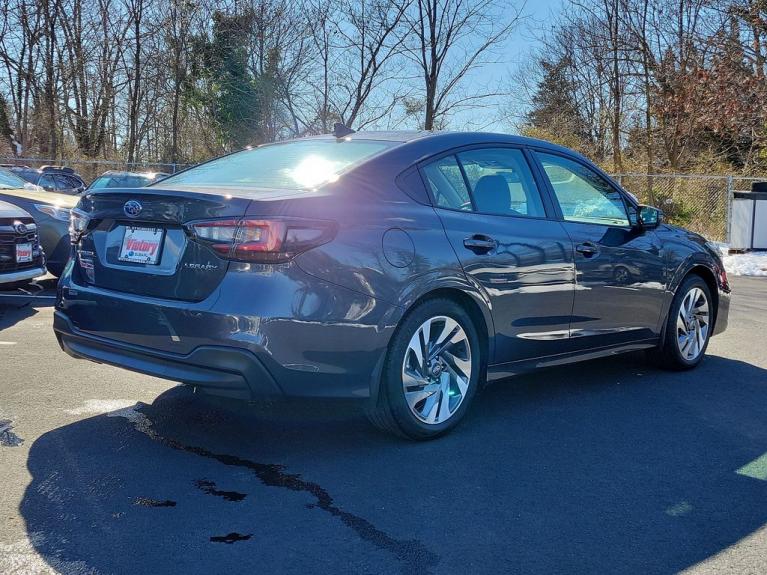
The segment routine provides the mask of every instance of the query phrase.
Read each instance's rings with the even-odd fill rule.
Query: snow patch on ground
[[[59,574],[72,575],[98,575],[98,571],[90,567],[83,561],[70,561],[60,558],[61,551],[54,550],[43,559],[36,550],[42,546],[48,547],[45,535],[40,532],[29,533],[29,538],[8,544],[0,544],[0,573],[7,575],[55,575]]]
[[[105,400],[97,399],[91,399],[84,402],[80,407],[64,410],[67,413],[73,415],[86,415],[99,414],[119,410],[136,405],[136,400],[124,399]]]
[[[721,254],[726,271],[728,275],[737,276],[767,276],[767,252],[750,252],[739,254],[729,254],[729,248],[728,244],[720,242],[709,242],[709,245],[716,248]]]
[[[723,259],[727,273],[734,276],[767,276],[767,252],[749,252],[751,253],[725,255]]]

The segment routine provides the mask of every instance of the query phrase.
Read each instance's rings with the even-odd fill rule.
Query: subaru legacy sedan
[[[482,384],[533,368],[557,365],[634,350],[645,350],[667,369],[690,369],[701,361],[711,337],[727,328],[730,287],[719,254],[703,237],[664,222],[658,209],[640,204],[592,163],[570,150],[538,140],[484,133],[370,133],[306,138],[248,149],[202,164],[145,188],[86,192],[71,215],[73,254],[58,287],[54,328],[62,349],[71,355],[181,382],[200,392],[250,400],[288,396],[358,398],[376,426],[408,438],[427,439],[447,432],[463,418]]]

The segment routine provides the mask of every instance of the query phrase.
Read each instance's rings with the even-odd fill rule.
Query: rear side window
[[[542,153],[536,153],[551,184],[565,220],[570,221],[607,225],[628,226],[629,222],[624,202],[620,193],[596,172],[577,162],[560,156]]]
[[[458,153],[458,158],[464,170],[477,211],[483,213],[518,216],[545,217],[545,212],[540,194],[526,160],[521,150],[510,148],[486,148]]]
[[[437,206],[459,210],[472,211],[473,209],[470,197],[464,181],[461,169],[455,156],[447,156],[430,163],[423,168],[424,174],[428,183]]]
[[[447,156],[424,166],[423,170],[437,206],[454,209],[490,214],[514,216],[545,217],[545,212],[540,194],[526,160],[522,151],[514,148],[484,148],[461,152],[454,156]]]
[[[306,190],[337,180],[343,171],[398,144],[397,142],[370,140],[319,139],[315,140],[303,140],[267,145],[239,152],[208,162],[167,178],[157,183],[157,187],[212,188],[230,187],[235,188]]]

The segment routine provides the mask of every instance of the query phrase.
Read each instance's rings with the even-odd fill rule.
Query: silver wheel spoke
[[[708,335],[709,315],[709,305],[705,292],[696,286],[688,292],[683,299],[679,311],[676,324],[678,349],[683,358],[694,361],[702,352],[705,347]]]
[[[422,346],[420,342],[420,331],[417,331],[411,339],[406,352],[406,357],[405,361],[407,366],[408,356],[412,354],[416,359],[416,366],[421,376],[425,375],[424,363],[424,359],[422,350]]]
[[[462,403],[469,388],[472,372],[471,350],[468,338],[464,329],[455,319],[445,316],[436,316],[427,320],[415,331],[408,345],[402,367],[402,382],[405,399],[412,413],[421,421],[428,424],[440,424],[452,417]]]

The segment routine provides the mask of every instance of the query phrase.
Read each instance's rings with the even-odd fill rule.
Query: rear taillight
[[[75,208],[70,211],[69,224],[69,229],[70,241],[73,243],[77,243],[82,235],[87,229],[89,221],[89,215],[81,210]]]
[[[243,219],[210,220],[191,223],[189,227],[195,238],[207,244],[222,257],[233,260],[266,263],[277,263],[284,262],[303,252],[328,242],[335,236],[336,226],[335,222],[295,219],[266,219],[247,218]]]

